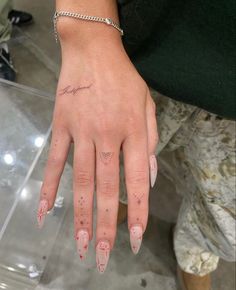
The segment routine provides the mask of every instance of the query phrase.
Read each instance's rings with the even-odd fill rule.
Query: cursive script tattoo
[[[61,96],[62,95],[66,95],[70,94],[75,95],[79,90],[86,89],[90,88],[92,84],[88,85],[90,86],[86,86],[80,87],[81,86],[75,87],[74,87],[70,85],[67,86],[59,91],[59,95]]]

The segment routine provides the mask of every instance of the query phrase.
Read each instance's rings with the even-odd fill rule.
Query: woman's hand
[[[52,138],[49,155],[45,171],[45,175],[41,191],[38,218],[39,226],[42,226],[46,212],[53,207],[61,175],[66,161],[70,143],[74,142],[73,186],[74,192],[74,207],[75,237],[77,241],[79,256],[83,259],[88,248],[88,242],[92,239],[93,195],[96,181],[97,207],[96,248],[97,265],[100,272],[104,272],[109,258],[109,254],[114,244],[116,233],[119,192],[119,158],[120,150],[123,150],[126,186],[128,195],[128,226],[130,233],[131,246],[134,253],[138,252],[147,223],[148,213],[149,179],[154,184],[157,172],[155,153],[158,138],[155,111],[155,104],[152,99],[147,86],[130,61],[122,46],[104,42],[100,42],[96,47],[78,51],[74,45],[70,46],[68,44],[62,46],[62,66],[57,91],[53,122]]]

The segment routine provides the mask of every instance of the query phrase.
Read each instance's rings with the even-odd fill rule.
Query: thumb
[[[156,105],[151,96],[149,89],[148,90],[147,94],[146,111],[147,126],[148,136],[148,142],[149,162],[150,177],[151,187],[155,186],[154,185],[156,180],[158,168],[157,164],[156,155],[156,151],[158,143],[159,138],[158,133],[157,123],[156,116]]]

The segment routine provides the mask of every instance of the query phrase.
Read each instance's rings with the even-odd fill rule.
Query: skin
[[[111,250],[115,242],[119,195],[119,158],[120,150],[123,150],[126,184],[128,195],[128,229],[134,224],[140,224],[144,232],[146,228],[148,215],[149,175],[149,156],[155,153],[158,139],[155,111],[155,104],[152,99],[147,85],[135,68],[124,50],[119,32],[115,29],[106,25],[65,18],[58,19],[58,30],[62,51],[62,66],[57,90],[53,121],[52,139],[41,192],[41,199],[48,199],[49,209],[53,207],[60,179],[66,160],[70,144],[74,142],[74,158],[73,179],[74,199],[75,233],[82,229],[88,230],[90,241],[92,237],[93,194],[96,181],[97,211],[96,244],[105,237],[109,241]],[[87,14],[101,16],[108,15],[118,23],[116,1],[62,1],[57,1],[57,10],[76,11]]]

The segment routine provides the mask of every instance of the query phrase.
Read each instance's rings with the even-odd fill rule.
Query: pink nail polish
[[[150,165],[150,173],[151,187],[153,187],[155,183],[157,175],[157,162],[156,157],[155,155],[151,155],[149,159],[150,163],[149,161]]]
[[[89,239],[89,235],[87,231],[85,230],[79,230],[76,237],[77,243],[77,250],[81,260],[83,260],[85,257],[88,250]]]
[[[130,241],[132,250],[134,254],[136,254],[138,253],[142,242],[142,238],[143,232],[142,227],[139,225],[135,225],[130,228]]]
[[[96,256],[97,268],[98,270],[101,274],[104,273],[109,259],[110,249],[110,245],[108,241],[101,241],[97,244],[96,249]]]
[[[48,211],[48,201],[44,199],[40,201],[37,215],[37,219],[39,228],[42,228],[43,225],[45,220],[46,215]]]

